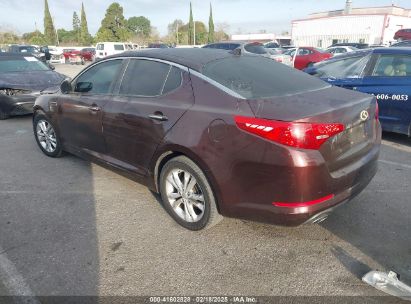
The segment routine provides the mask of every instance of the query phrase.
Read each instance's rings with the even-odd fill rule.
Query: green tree
[[[25,32],[22,36],[23,42],[29,44],[41,45],[45,45],[46,43],[44,35],[38,30],[35,30],[37,31],[26,33]]]
[[[77,13],[75,11],[73,14],[73,30],[76,34],[77,40],[76,38],[76,42],[80,42],[80,20]]]
[[[207,42],[208,36],[208,32],[206,26],[203,22],[197,21],[195,23],[196,30],[195,35],[197,44],[206,44]],[[189,40],[189,24],[188,24],[181,26],[179,30],[179,43],[183,44],[187,43],[187,40]]]
[[[192,4],[190,1],[190,13],[188,27],[188,43],[189,45],[193,45],[195,41],[194,40],[194,25],[192,9]]]
[[[170,42],[175,42],[177,45],[179,42],[179,38],[178,38],[180,30],[180,29],[184,24],[182,20],[178,19],[177,19],[168,25],[168,38]]]
[[[109,6],[107,10],[104,18],[101,23],[101,26],[97,33],[96,38],[99,41],[109,41],[118,42],[125,41],[129,38],[129,33],[126,24],[126,20],[123,14],[123,9],[119,3],[114,2]]]
[[[64,29],[58,29],[57,32],[59,37],[60,43],[61,44],[70,45],[74,45],[78,44],[78,33],[76,33],[73,29],[72,31],[68,31]]]
[[[138,16],[140,17],[132,17],[128,19],[127,24],[128,29],[132,32],[134,36],[143,37],[143,38],[147,38],[150,36],[151,32],[151,24],[150,20],[143,16]]]
[[[210,2],[210,9],[209,24],[208,39],[208,43],[213,43],[215,41],[214,34],[214,22],[213,20],[212,7]]]
[[[56,43],[56,32],[54,27],[52,18],[49,9],[48,2],[49,1],[45,0],[44,23],[44,36],[45,42],[46,44],[55,45]]]
[[[92,36],[89,33],[87,20],[85,11],[84,6],[84,5],[82,2],[81,13],[80,33],[80,41],[81,45],[87,46],[91,44],[92,44],[93,40]]]

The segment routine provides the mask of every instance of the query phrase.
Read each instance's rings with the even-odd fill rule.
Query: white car
[[[128,49],[125,43],[119,42],[100,42],[96,44],[96,56],[95,54],[96,59],[102,59],[108,56],[109,56],[121,53],[128,50]]]
[[[64,64],[65,62],[65,58],[64,58],[62,49],[55,48],[49,47],[49,51],[51,56],[50,61],[50,63],[54,64],[56,63],[60,64]]]
[[[342,54],[349,53],[347,52],[352,52],[358,50],[357,48],[349,46],[337,46],[333,47],[330,47],[324,51],[331,53],[335,56]]]

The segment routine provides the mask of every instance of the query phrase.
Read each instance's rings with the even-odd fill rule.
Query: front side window
[[[100,63],[92,67],[78,77],[75,83],[75,87],[74,91],[79,93],[102,94],[107,94],[111,91],[112,87],[116,81],[117,77],[122,65],[123,60],[118,59],[116,60],[112,60]]]
[[[162,95],[164,93],[164,89],[171,90],[173,89],[172,79],[170,79],[170,83],[165,82],[171,74],[172,78],[175,72],[173,71],[171,66],[167,64],[149,60],[137,60],[135,59],[130,61],[124,76],[120,89],[120,94],[128,96],[137,96],[150,97]]]
[[[98,44],[96,48],[98,50],[104,50],[104,44]]]
[[[411,56],[397,55],[381,55],[378,59],[373,72],[371,76],[397,77],[403,77],[411,75]]]
[[[371,56],[367,55],[368,56],[359,56],[346,58],[339,60],[334,61],[327,63],[325,62],[318,67],[316,72],[316,76],[323,78],[333,78],[337,79],[348,78],[356,78],[360,77],[364,70]]]

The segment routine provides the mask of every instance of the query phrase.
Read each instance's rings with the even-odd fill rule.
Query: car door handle
[[[101,110],[100,107],[96,106],[93,106],[89,107],[89,110],[93,112],[97,112]]]
[[[156,114],[152,114],[148,116],[150,118],[154,120],[163,121],[167,121],[168,119],[169,118],[161,113],[154,113]]]

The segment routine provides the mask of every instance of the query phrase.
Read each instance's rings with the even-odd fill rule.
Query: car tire
[[[184,156],[178,156],[168,161],[161,170],[160,179],[160,194],[164,207],[174,220],[183,227],[190,230],[197,231],[203,229],[208,229],[219,223],[223,218],[218,212],[214,193],[203,171],[191,160]],[[185,177],[188,181],[184,187]],[[180,190],[174,186],[181,186]]]
[[[36,141],[38,145],[44,154],[50,157],[57,158],[63,156],[63,151],[61,141],[57,130],[48,118],[43,114],[35,114],[33,121],[33,130]]]
[[[9,118],[10,117],[9,114],[3,113],[5,112],[0,111],[0,120],[5,120]]]

